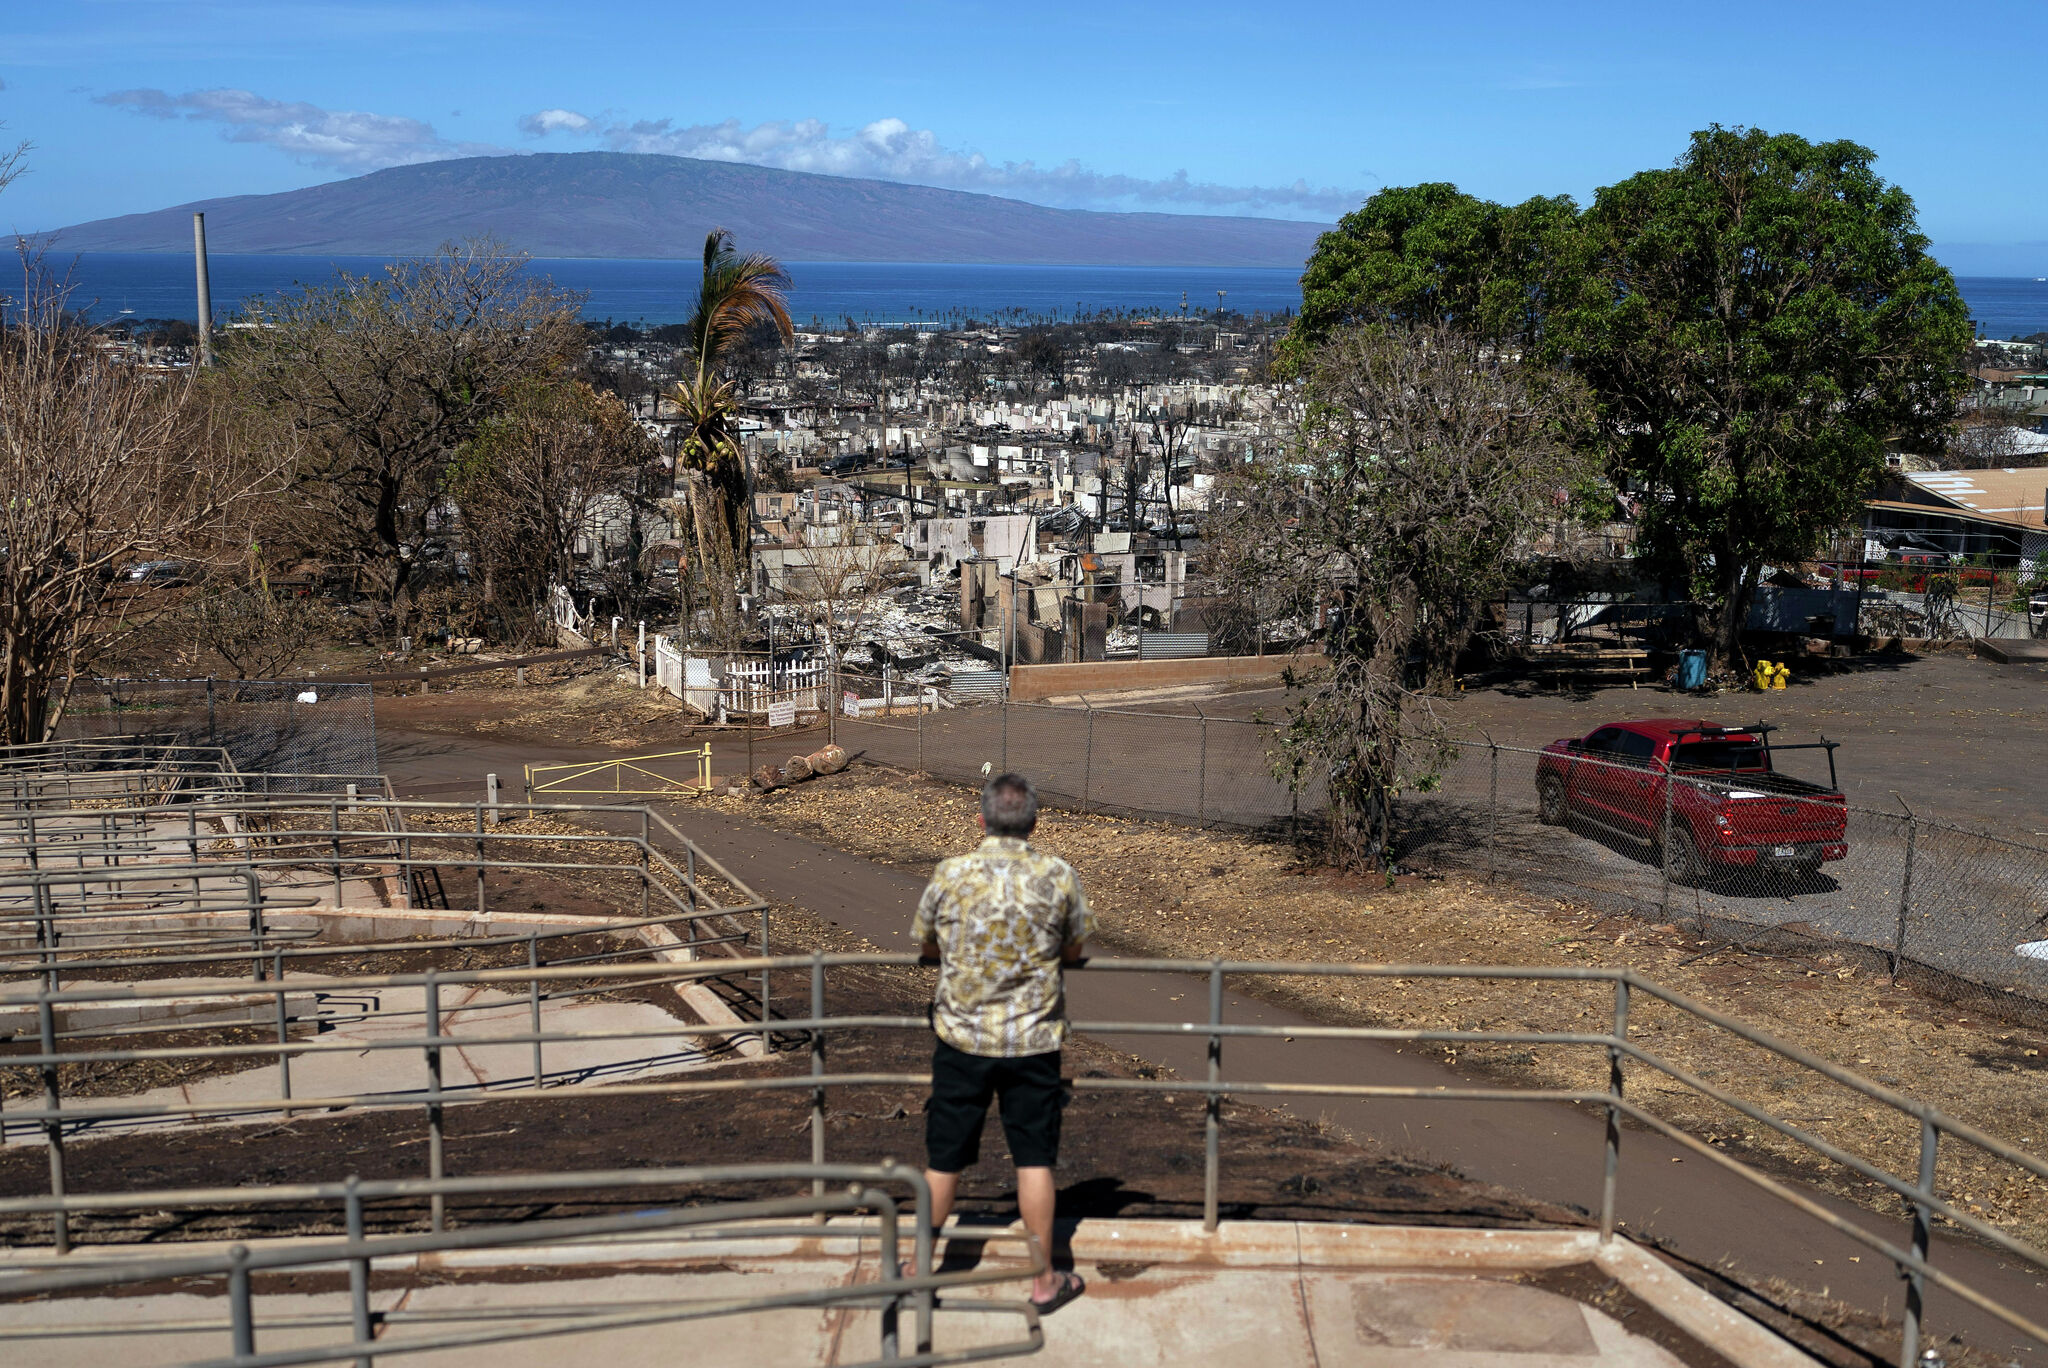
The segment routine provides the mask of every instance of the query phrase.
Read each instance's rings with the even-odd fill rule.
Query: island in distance
[[[63,252],[190,251],[192,212],[205,212],[210,244],[220,252],[397,256],[430,253],[446,241],[488,235],[539,258],[671,258],[696,256],[711,227],[730,228],[742,249],[792,261],[827,261],[1155,266],[1300,266],[1326,224],[1248,217],[1065,210],[982,194],[660,155],[586,152],[476,157],[405,166],[293,191],[221,198],[79,224],[49,233],[50,245]]]

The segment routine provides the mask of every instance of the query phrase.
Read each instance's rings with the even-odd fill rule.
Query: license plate
[[[1792,845],[1778,845],[1773,848],[1772,853],[1774,857],[1783,858],[1790,858],[1796,856],[1796,847]]]

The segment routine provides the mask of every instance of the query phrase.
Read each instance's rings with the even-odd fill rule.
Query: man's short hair
[[[1026,838],[1035,830],[1039,798],[1029,780],[1015,773],[1004,773],[989,780],[982,790],[981,809],[986,833],[991,836]]]

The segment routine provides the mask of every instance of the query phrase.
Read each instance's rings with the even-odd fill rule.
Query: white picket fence
[[[720,702],[729,711],[751,714],[764,713],[773,703],[791,702],[800,711],[821,711],[829,705],[829,675],[823,662],[783,664],[768,662],[742,662],[727,666],[720,691]]]
[[[658,686],[708,717],[723,721],[733,713],[752,717],[766,713],[772,704],[788,702],[801,712],[822,711],[828,704],[829,675],[823,663],[717,662],[707,658],[687,656],[665,635],[656,635],[654,642],[655,681]]]

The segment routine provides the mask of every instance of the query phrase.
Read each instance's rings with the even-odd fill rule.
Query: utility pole
[[[204,213],[194,212],[193,220],[197,299],[197,323],[199,358],[199,366],[210,366],[212,359],[210,286],[204,219]]]

